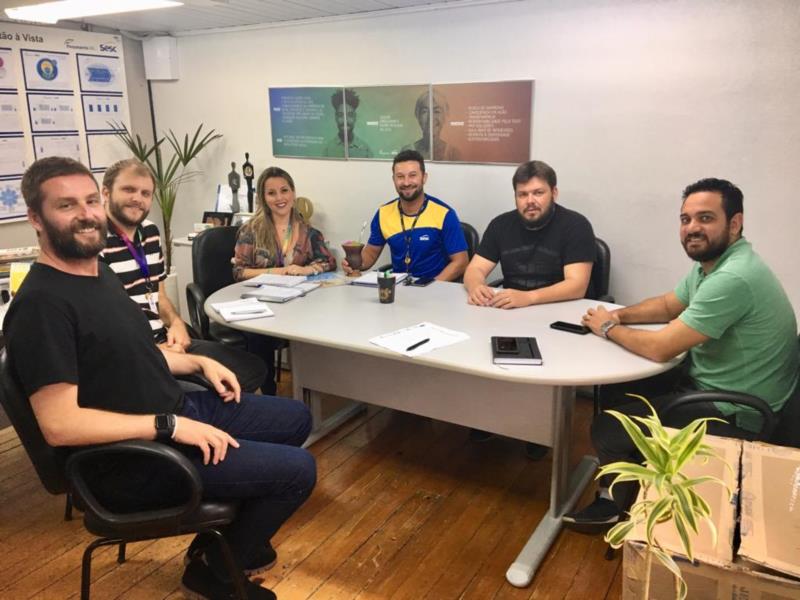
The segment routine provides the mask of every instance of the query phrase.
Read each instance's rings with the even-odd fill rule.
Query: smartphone
[[[557,321],[550,324],[551,328],[581,335],[589,334],[590,329],[584,325],[571,323],[561,321]]]
[[[514,354],[518,353],[517,339],[513,337],[497,337],[497,352],[500,353]]]
[[[416,286],[423,287],[428,285],[432,283],[435,279],[432,277],[419,277],[413,279],[411,283],[412,286]]]

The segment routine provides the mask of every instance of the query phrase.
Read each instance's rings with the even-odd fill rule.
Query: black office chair
[[[611,265],[611,255],[610,250],[605,241],[599,238],[595,238],[596,255],[594,261],[590,278],[590,285],[587,293],[586,298],[592,299],[604,302],[614,302],[614,297],[609,294],[609,289]]]
[[[479,245],[480,239],[478,231],[471,225],[461,221],[461,226],[467,245],[468,258],[470,261],[475,254]]]
[[[210,321],[203,308],[206,298],[220,289],[234,283],[231,260],[233,257],[238,228],[233,226],[209,228],[195,237],[192,246],[192,260],[193,282],[188,284],[186,288],[187,304],[192,325],[199,333],[202,339],[217,341],[226,344],[243,348],[246,346],[246,339],[241,332]]]
[[[200,334],[202,339],[217,341],[221,343],[245,349],[247,345],[247,338],[238,330],[210,321],[203,308],[207,297],[222,288],[234,283],[231,260],[234,255],[238,227],[228,226],[208,229],[197,235],[192,244],[192,260],[193,282],[188,284],[186,288],[187,305],[192,325]],[[276,379],[280,381],[282,351],[289,343],[282,339],[275,351],[274,359]]]
[[[118,545],[118,563],[125,562],[126,543],[196,533],[211,534],[219,543],[239,599],[245,600],[244,576],[236,564],[229,547],[219,530],[235,519],[238,503],[202,500],[202,483],[196,469],[188,459],[172,447],[155,442],[141,441],[126,441],[89,447],[69,453],[67,449],[51,447],[46,443],[28,399],[12,375],[5,348],[0,353],[0,401],[32,463],[42,484],[49,493],[56,495],[71,491],[77,504],[84,512],[84,527],[98,538],[87,546],[82,557],[81,600],[89,600],[90,594],[92,552],[100,546]],[[123,512],[105,505],[96,496],[86,477],[95,462],[116,454],[140,457],[146,460],[156,459],[185,483],[186,502],[175,506]],[[136,488],[125,495],[135,498]]]

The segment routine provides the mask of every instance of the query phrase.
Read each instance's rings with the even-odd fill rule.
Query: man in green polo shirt
[[[740,189],[726,180],[704,179],[684,189],[680,218],[680,238],[688,256],[697,262],[673,291],[626,308],[610,311],[601,306],[588,311],[582,322],[596,334],[654,361],[665,362],[685,352],[688,356],[681,366],[660,377],[615,387],[621,391],[638,392],[652,399],[657,411],[669,395],[694,389],[742,392],[762,398],[777,413],[794,391],[798,377],[797,325],[792,307],[778,279],[743,237],[743,197]],[[725,435],[733,426],[757,432],[761,425],[757,411],[719,403],[707,402],[689,406],[671,413],[667,424],[680,428],[699,416],[725,418],[731,424],[709,423],[709,432]],[[592,424],[592,440],[602,465],[618,461],[639,461],[634,445],[617,420],[604,412]],[[583,510],[566,515],[563,522],[576,526],[611,525],[620,519],[620,509],[608,492],[609,481],[601,480],[600,491],[595,501]],[[627,414],[644,416],[650,410],[639,401],[614,408]],[[638,323],[668,323],[658,331],[648,331],[624,326]],[[626,500],[624,491],[617,497],[621,505]]]

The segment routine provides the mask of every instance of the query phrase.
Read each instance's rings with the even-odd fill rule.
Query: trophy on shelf
[[[248,191],[248,211],[252,213],[254,209],[253,200],[253,188],[254,168],[252,164],[249,160],[249,153],[245,152],[246,161],[243,165],[243,171],[244,177],[247,183]]]
[[[232,197],[231,210],[234,214],[242,211],[239,204],[238,191],[240,187],[241,179],[240,175],[236,171],[236,163],[232,161],[231,165],[232,169],[228,176],[228,182],[232,192]]]

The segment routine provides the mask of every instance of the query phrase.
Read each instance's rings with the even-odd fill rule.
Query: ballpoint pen
[[[406,348],[406,351],[411,351],[416,349],[428,342],[430,341],[430,338],[426,338],[422,340],[413,344]]]
[[[231,311],[231,314],[237,315],[250,314],[257,314],[265,312],[265,308],[254,308],[256,309],[238,310]]]

